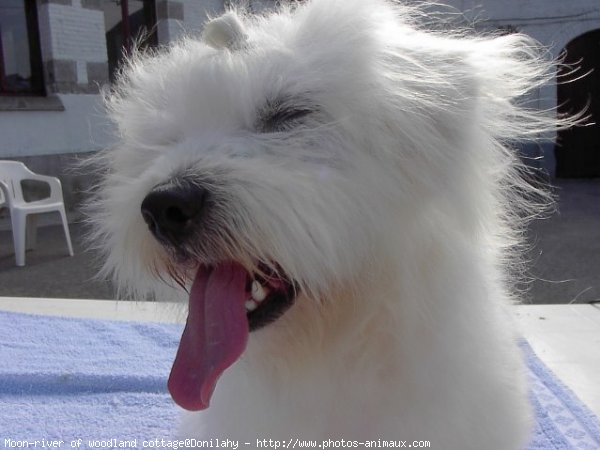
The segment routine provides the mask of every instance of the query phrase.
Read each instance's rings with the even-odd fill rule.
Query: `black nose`
[[[193,231],[194,227],[200,217],[206,202],[207,192],[204,188],[187,181],[176,180],[155,186],[144,199],[141,205],[141,213],[151,232],[160,242],[179,246]]]

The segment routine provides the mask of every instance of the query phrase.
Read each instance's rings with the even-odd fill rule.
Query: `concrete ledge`
[[[0,96],[0,111],[64,111],[65,107],[59,97],[54,95],[41,97],[25,96]]]

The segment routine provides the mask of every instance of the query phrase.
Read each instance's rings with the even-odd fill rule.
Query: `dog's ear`
[[[210,21],[205,25],[202,35],[202,40],[208,45],[218,50],[222,49],[237,50],[244,46],[248,38],[242,22],[234,11],[230,11],[217,18]]]

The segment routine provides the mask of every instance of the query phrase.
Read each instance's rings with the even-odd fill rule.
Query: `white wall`
[[[99,94],[57,94],[64,106],[64,111],[0,111],[0,157],[20,157],[93,151],[104,147],[110,143],[106,120],[102,111]],[[87,63],[107,63],[107,54],[103,13],[97,10],[82,8],[80,0],[74,0],[71,5],[48,3],[40,4],[38,8],[42,58],[45,63],[52,61],[72,61],[76,63],[76,79],[72,80],[76,85],[87,86],[88,81]]]
[[[17,157],[82,152],[98,150],[111,144],[110,127],[102,110],[100,95],[83,95],[58,95],[65,106],[65,111],[0,111],[0,157]]]
[[[0,111],[0,158],[35,156],[95,151],[111,145],[112,141],[109,124],[103,112],[100,96],[92,94],[57,94],[64,106],[65,111]],[[39,21],[43,60],[68,60],[77,62],[77,82],[85,84],[87,80],[86,62],[107,62],[107,56],[104,23],[104,14],[100,11],[82,8],[79,0],[74,0],[72,5],[42,4],[39,8]],[[170,19],[159,23],[159,37],[162,42],[175,39],[185,31],[192,34],[201,32],[202,25],[209,15],[217,15],[223,12],[223,0],[183,0],[185,22]]]

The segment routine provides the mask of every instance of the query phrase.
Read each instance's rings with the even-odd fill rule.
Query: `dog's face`
[[[103,156],[107,172],[96,206],[97,236],[106,251],[105,271],[113,273],[118,284],[131,292],[169,298],[189,290],[189,316],[169,384],[176,402],[189,409],[205,409],[219,375],[243,353],[250,330],[275,328],[284,321],[287,335],[303,336],[308,328],[328,327],[320,308],[289,321],[293,311],[309,304],[338,302],[343,291],[358,301],[337,307],[355,313],[383,296],[369,295],[381,286],[377,278],[391,266],[385,254],[403,255],[402,250],[386,248],[401,242],[404,230],[418,230],[418,211],[438,209],[466,228],[472,216],[459,208],[475,202],[455,202],[469,186],[469,177],[487,177],[485,170],[469,171],[471,145],[464,145],[480,128],[495,126],[502,134],[503,107],[509,108],[504,88],[520,91],[522,87],[491,82],[489,99],[475,107],[472,99],[484,84],[493,79],[495,51],[504,56],[504,48],[428,37],[400,21],[407,11],[381,1],[317,0],[265,18],[244,18],[232,12],[209,23],[201,40],[187,39],[156,55],[135,57],[106,101],[121,142]],[[479,212],[494,205],[481,193]],[[470,52],[480,52],[477,64],[468,62]]]
[[[189,317],[170,379],[170,390],[178,403],[192,410],[206,407],[219,374],[243,352],[249,331],[269,326],[298,301],[323,301],[341,286],[364,282],[360,278],[388,210],[385,198],[390,175],[370,142],[381,129],[365,132],[377,111],[377,95],[383,95],[374,84],[364,37],[342,36],[326,27],[330,7],[323,1],[318,6],[246,23],[232,12],[209,23],[201,40],[188,40],[159,55],[134,60],[107,102],[121,133],[121,143],[106,155],[110,170],[100,197],[101,218],[99,231],[108,250],[106,269],[114,270],[118,283],[135,291],[163,296],[163,284],[189,290]],[[346,52],[353,40],[358,41],[352,52]],[[343,28],[361,26],[348,22]]]
[[[212,36],[183,42],[166,53],[134,62],[107,102],[123,139],[109,155],[111,173],[106,183],[102,207],[108,219],[104,226],[110,249],[108,267],[115,267],[123,284],[140,288],[155,275],[173,276],[184,284],[193,278],[197,265],[215,266],[224,261],[235,261],[263,278],[276,274],[288,288],[321,295],[333,284],[353,276],[369,250],[379,214],[385,214],[386,205],[379,206],[386,174],[372,140],[386,130],[383,123],[380,131],[371,127],[372,115],[381,115],[375,95],[385,95],[372,85],[370,62],[357,50],[346,54],[348,37],[337,37],[323,26],[319,37],[313,34],[316,11],[302,9],[302,13],[282,14],[267,22],[242,24],[232,13],[226,15],[245,37],[238,47],[213,48],[205,42]],[[343,48],[335,48],[334,38],[343,42]]]

